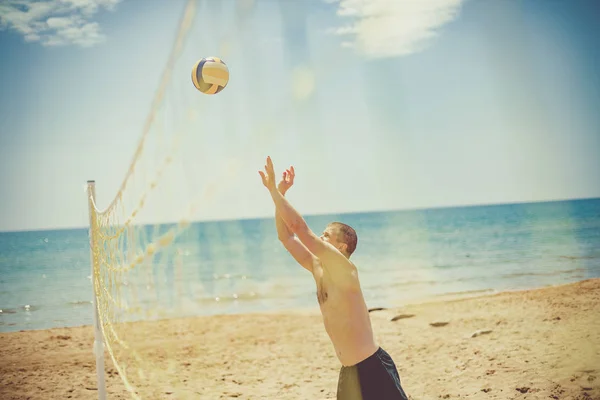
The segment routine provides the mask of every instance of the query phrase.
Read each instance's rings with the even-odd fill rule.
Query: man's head
[[[338,249],[344,255],[349,258],[355,250],[357,246],[357,234],[353,228],[341,222],[333,222],[327,225],[323,233],[320,237],[324,241],[328,242]]]

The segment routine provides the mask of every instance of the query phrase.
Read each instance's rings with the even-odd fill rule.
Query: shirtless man
[[[268,189],[276,208],[276,221],[279,240],[299,264],[312,273],[316,283],[318,299],[326,331],[335,349],[338,358],[342,365],[340,372],[337,391],[337,400],[408,400],[402,388],[396,367],[388,353],[376,344],[368,311],[362,294],[356,266],[348,259],[356,248],[357,238],[354,229],[339,222],[330,223],[320,237],[311,230],[303,218],[283,196],[292,185],[295,174],[293,167],[283,173],[283,180],[276,186],[273,163],[268,156],[264,171],[259,171],[264,186]]]

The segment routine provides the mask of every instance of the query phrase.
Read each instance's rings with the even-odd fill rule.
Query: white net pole
[[[89,217],[89,238],[90,248],[91,270],[93,293],[93,304],[94,316],[93,321],[95,337],[93,349],[96,359],[97,384],[98,388],[98,396],[99,400],[106,400],[106,392],[104,360],[104,348],[103,337],[100,325],[97,301],[97,294],[96,290],[98,282],[96,280],[97,275],[95,272],[98,267],[97,248],[96,250],[97,242],[96,237],[97,233],[96,224],[97,224],[95,204],[95,181],[88,181],[87,186]]]

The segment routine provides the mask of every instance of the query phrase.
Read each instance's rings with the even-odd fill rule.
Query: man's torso
[[[378,348],[375,342],[368,312],[362,293],[355,269],[346,268],[342,269],[338,268],[335,277],[327,266],[322,266],[318,260],[313,267],[313,275],[315,279],[317,291],[317,297],[323,318],[325,328],[333,344],[340,362],[344,365],[354,365],[373,354]]]

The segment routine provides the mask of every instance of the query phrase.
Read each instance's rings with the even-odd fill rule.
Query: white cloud
[[[400,56],[410,54],[424,49],[430,41],[436,34],[436,30],[454,19],[458,14],[460,7],[465,0],[339,0],[337,13],[339,17],[351,19],[351,23],[333,30],[334,34],[342,36],[350,36],[351,40],[342,42],[342,46],[355,48],[359,53],[368,57],[377,58]]]
[[[0,29],[11,29],[23,35],[27,42],[39,42],[46,46],[76,45],[87,47],[103,42],[106,38],[101,32],[99,24],[91,19],[101,9],[112,11],[121,0],[0,0]]]

